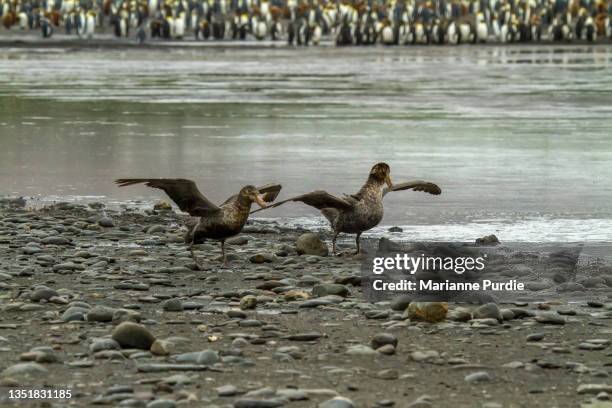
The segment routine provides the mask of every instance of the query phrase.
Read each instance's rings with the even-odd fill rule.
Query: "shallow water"
[[[382,232],[389,225],[405,226],[404,238],[454,240],[496,233],[504,241],[612,241],[612,47],[538,47],[482,47],[263,49],[116,50],[4,49],[0,56],[0,194],[33,196],[40,200],[67,199],[99,200],[114,203],[138,199],[150,201],[164,195],[143,187],[117,189],[111,181],[118,177],[184,177],[196,179],[202,191],[214,201],[221,201],[245,184],[282,183],[284,197],[316,189],[325,189],[333,193],[352,193],[361,186],[371,165],[380,160],[390,163],[394,181],[416,178],[431,180],[442,186],[443,194],[437,197],[411,192],[400,192],[387,196]],[[259,214],[264,217],[282,217],[284,222],[303,223],[317,212],[297,203]],[[323,225],[320,217],[309,220],[315,226]]]

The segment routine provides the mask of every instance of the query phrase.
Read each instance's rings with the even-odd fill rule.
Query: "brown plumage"
[[[110,15],[112,6],[112,0],[104,0],[102,9],[105,16],[106,16]]]
[[[606,31],[607,13],[598,13],[595,18],[595,25],[598,37],[599,36],[604,36],[606,35]]]
[[[275,21],[283,17],[285,10],[282,8],[272,5],[269,8],[270,13],[272,17]],[[289,15],[290,17],[290,13],[289,11]]]
[[[320,190],[283,200],[265,208],[273,208],[291,201],[299,201],[320,210],[330,223],[334,232],[332,243],[333,252],[336,253],[336,239],[340,232],[356,234],[356,240],[357,254],[360,250],[360,237],[361,233],[370,229],[379,224],[383,217],[383,197],[390,192],[394,191],[409,190],[426,192],[435,195],[441,194],[441,189],[435,184],[427,181],[417,180],[396,184],[391,183],[390,168],[386,163],[379,163],[373,166],[366,182],[356,194],[345,195],[342,199]],[[259,209],[252,212],[261,211]]]
[[[49,14],[48,12],[48,17],[52,24],[54,26],[58,27],[60,24],[61,16],[59,12],[55,10],[52,10]]]
[[[2,23],[3,25],[6,29],[10,29],[12,25],[16,24],[17,19],[16,15],[13,11],[8,11],[2,19]]]
[[[252,203],[256,203],[264,208],[266,204],[274,201],[281,189],[280,184],[269,184],[258,188],[248,185],[242,188],[239,193],[230,197],[222,204],[218,206],[209,201],[199,190],[193,180],[181,179],[118,179],[114,181],[121,187],[143,183],[149,187],[161,189],[172,199],[181,210],[199,219],[189,227],[185,242],[190,245],[190,250],[197,268],[200,268],[193,252],[193,245],[201,243],[206,239],[220,240],[221,244],[224,265],[228,266],[225,254],[224,243],[226,239],[239,233],[247,221]]]

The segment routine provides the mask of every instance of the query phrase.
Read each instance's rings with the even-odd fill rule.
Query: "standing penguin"
[[[322,29],[320,25],[316,23],[315,24],[311,29],[311,34],[312,32],[311,38],[313,45],[319,45],[322,37]]]
[[[465,22],[459,24],[459,34],[460,40],[458,40],[462,43],[474,43],[476,40],[476,36],[472,27],[469,23]]]
[[[585,9],[585,17],[582,38],[583,39],[589,42],[594,42],[597,36],[596,29],[593,18],[590,14],[589,16]]]
[[[392,45],[395,43],[394,38],[394,31],[389,21],[387,19],[383,24],[381,31],[381,40],[382,44],[387,45]]]
[[[283,33],[282,24],[279,22],[281,21],[273,20],[271,25],[270,32],[271,37],[273,41],[279,40],[283,38]]]
[[[198,33],[200,24],[201,6],[199,7],[195,6],[190,12],[190,16],[189,21],[190,28],[194,30],[196,39],[198,39]]]
[[[247,34],[249,30],[249,19],[248,14],[244,13],[241,13],[239,17],[238,29],[239,39],[241,40],[245,40],[247,36]]]
[[[162,37],[165,39],[169,39],[171,38],[174,31],[173,24],[174,22],[171,16],[167,16],[164,20],[163,22],[162,31]]]
[[[122,9],[119,14],[118,29],[119,27],[119,36],[122,37],[128,37],[129,33],[128,13],[126,9]]]
[[[306,18],[306,14],[307,10],[303,7],[295,7],[291,12],[291,20],[289,24],[288,31],[289,34],[288,39],[288,45],[293,45],[294,40],[297,45],[305,45],[307,46],[310,41],[310,29],[307,23]]]
[[[478,12],[476,15],[476,40],[479,42],[483,43],[487,41],[488,37],[488,29],[487,25],[485,21],[485,18],[482,12]]]
[[[459,33],[455,21],[451,21],[448,25],[447,30],[447,40],[448,44],[453,45],[457,45],[459,42]]]
[[[308,25],[304,20],[302,20],[297,31],[297,44],[300,45],[308,46],[310,42],[312,35],[311,29]]]
[[[441,45],[444,44],[444,31],[441,24],[440,20],[438,18],[434,18],[431,28],[431,40],[433,44]]]
[[[67,35],[71,35],[74,27],[74,14],[75,13],[71,12],[65,15],[65,30]]]
[[[563,41],[572,41],[572,33],[570,28],[565,22],[563,18],[559,17],[554,17],[553,23],[549,29],[550,33],[549,32],[549,37],[554,41],[558,42]]]
[[[586,10],[583,8],[577,12],[577,17],[576,17],[574,26],[575,36],[578,40],[584,39],[585,35]]]
[[[181,11],[178,16],[174,19],[173,30],[173,38],[180,39],[184,38],[185,31],[185,27],[186,19],[185,12]]]
[[[136,36],[138,44],[144,44],[146,40],[146,31],[144,25],[145,24],[142,24],[138,27]]]
[[[313,45],[319,45],[322,35],[322,28],[319,23],[321,19],[322,13],[318,7],[308,11],[308,16],[307,23],[309,31],[311,41]]]
[[[85,12],[82,8],[79,8],[76,13],[75,16],[75,22],[77,35],[80,37],[84,37],[86,26],[85,28],[86,23],[86,19]]]
[[[199,34],[199,38],[204,39],[202,40],[207,40],[210,38],[211,34],[211,27],[209,23],[206,19],[201,19],[199,25],[199,31],[198,29]]]
[[[225,24],[223,20],[223,17],[216,14],[212,14],[211,18],[212,34],[213,38],[217,40],[221,40],[224,38],[225,34]]]
[[[162,21],[159,20],[161,19],[156,18],[151,21],[150,26],[150,32],[151,38],[157,38],[162,36]]]
[[[84,34],[86,38],[91,39],[93,39],[96,22],[96,17],[94,12],[93,11],[89,11],[86,16],[85,23]]]
[[[253,16],[251,20],[251,24],[253,28],[253,34],[257,40],[264,40],[267,35],[268,28],[266,22],[264,18],[260,16]]]
[[[532,41],[536,41],[537,42],[541,41],[542,33],[542,28],[540,16],[536,13],[534,13],[531,18],[531,37]]]
[[[510,19],[506,20],[504,20],[502,24],[501,23],[500,34],[500,42],[505,43],[510,43],[514,42],[516,31]]]
[[[414,43],[419,44],[427,44],[429,40],[424,24],[422,22],[418,21],[413,26],[413,33]]]
[[[18,18],[19,26],[20,30],[26,30],[28,27],[28,16],[23,10],[18,13]]]
[[[41,33],[43,38],[49,38],[52,36],[53,32],[53,27],[49,19],[45,16],[44,15],[41,19]]]
[[[352,30],[349,22],[347,18],[343,18],[340,26],[336,36],[336,45],[344,46],[345,45],[351,45],[353,40]]]

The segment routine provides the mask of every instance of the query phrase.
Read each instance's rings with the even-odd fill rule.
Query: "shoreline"
[[[612,246],[612,239],[601,236],[601,231],[594,232],[588,228],[598,225],[603,228],[612,222],[608,213],[580,214],[559,214],[554,218],[537,213],[527,213],[511,218],[495,218],[492,222],[487,215],[483,219],[475,218],[465,219],[445,218],[413,224],[383,220],[378,226],[364,233],[363,237],[369,239],[378,239],[384,237],[400,242],[409,242],[414,239],[429,242],[451,242],[472,243],[479,237],[491,234],[497,234],[503,243],[517,246],[528,245],[546,246],[553,245],[586,245],[592,247],[603,247]],[[156,199],[143,199],[122,201],[115,198],[73,196],[46,198],[24,196],[27,209],[36,211],[57,205],[73,205],[91,210],[100,209],[116,213],[138,213],[144,215],[157,203],[167,201]],[[264,213],[260,213],[249,218],[248,223],[256,223],[272,225],[285,231],[312,231],[331,237],[328,221],[321,215],[317,213],[292,216],[282,215],[269,216]],[[0,207],[20,198],[10,195],[0,195]],[[575,229],[572,235],[561,231],[555,236],[552,231],[564,224],[565,231]],[[348,242],[352,240],[351,234],[340,234],[339,240]],[[187,215],[172,205],[172,210],[182,217]],[[550,225],[549,229],[542,231],[543,225]],[[533,235],[540,239],[528,239]],[[431,232],[432,227],[437,231]]]
[[[137,49],[146,50],[175,49],[224,49],[238,50],[277,49],[281,50],[306,49],[357,49],[361,50],[374,49],[387,49],[392,50],[407,49],[455,49],[501,47],[506,48],[546,48],[599,47],[605,47],[612,44],[612,39],[606,39],[590,42],[583,40],[568,42],[539,42],[507,43],[491,42],[474,44],[446,45],[426,45],[420,44],[401,46],[387,46],[379,44],[372,46],[336,46],[334,40],[323,40],[320,45],[303,47],[299,46],[290,46],[284,41],[275,41],[267,40],[261,41],[253,40],[235,41],[231,40],[217,41],[199,41],[191,39],[175,40],[149,40],[142,44],[137,43],[135,39],[119,39],[112,37],[88,39],[81,39],[68,36],[46,39],[36,35],[12,35],[0,34],[0,48],[59,48],[108,49]]]

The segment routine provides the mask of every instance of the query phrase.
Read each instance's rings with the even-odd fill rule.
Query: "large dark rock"
[[[112,338],[124,348],[133,348],[149,350],[155,339],[152,333],[143,325],[131,322],[124,322],[115,327],[112,333]]]
[[[500,242],[497,237],[493,234],[479,238],[475,239],[475,243],[479,245],[498,245]]]

